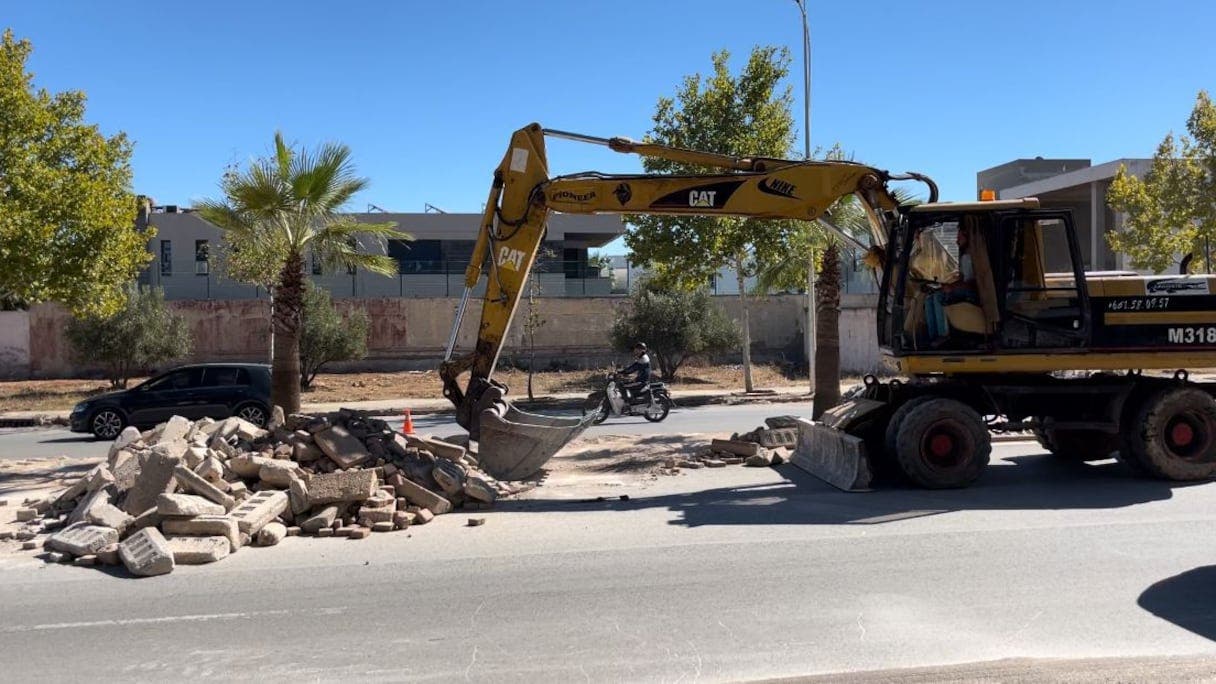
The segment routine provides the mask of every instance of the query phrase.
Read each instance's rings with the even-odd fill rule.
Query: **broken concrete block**
[[[320,528],[316,533],[318,537],[331,537],[335,535],[335,530],[331,527]]]
[[[16,520],[19,522],[25,522],[34,520],[38,515],[36,510],[32,508],[21,508],[16,511]]]
[[[366,539],[370,534],[370,529],[361,526],[352,528],[348,536],[351,539]]]
[[[485,524],[487,518],[481,517],[476,517],[474,518],[469,518],[467,521],[467,526],[472,527],[481,526]]]
[[[229,483],[228,493],[238,502],[245,498],[249,492],[247,486],[244,482],[238,481],[236,482]]]
[[[263,429],[252,423],[241,418],[230,418],[227,420],[236,420],[236,426],[235,435],[240,439],[251,443],[257,441],[266,437],[270,434],[268,430]]]
[[[313,435],[316,445],[332,460],[342,468],[350,468],[362,464],[369,458],[369,454],[362,441],[352,435],[345,427],[335,425],[325,430],[318,432]]]
[[[394,513],[393,520],[394,525],[399,529],[404,529],[413,523],[416,515],[410,511],[399,510]]]
[[[772,463],[772,453],[767,450],[760,450],[758,453],[748,456],[744,464],[749,467],[769,467]]]
[[[775,466],[782,465],[790,460],[778,450],[770,452],[772,460],[772,465]]]
[[[115,478],[109,468],[103,464],[96,467],[85,476],[87,482],[86,491],[93,492],[101,488],[115,483]]]
[[[269,522],[257,532],[256,541],[259,546],[272,546],[277,544],[283,540],[287,535],[287,529],[285,525],[277,522]]]
[[[122,505],[122,509],[129,514],[137,516],[155,506],[157,498],[161,493],[173,493],[178,485],[174,479],[174,471],[181,463],[181,458],[154,451],[149,452],[139,468],[139,472]]]
[[[290,487],[292,482],[302,477],[302,472],[298,464],[289,460],[274,460],[263,463],[259,471],[259,477],[263,483],[277,488],[286,489]]]
[[[314,462],[322,457],[324,454],[319,447],[311,443],[297,442],[293,447],[293,459],[298,462],[305,464]]]
[[[767,417],[765,423],[767,427],[775,429],[793,428],[798,429],[798,417],[790,415]]]
[[[251,479],[259,477],[262,466],[268,463],[272,463],[273,459],[257,456],[250,454],[243,454],[229,459],[227,463],[228,468],[241,477]]]
[[[47,563],[63,563],[71,561],[72,556],[69,554],[51,551],[42,555]]]
[[[232,510],[231,515],[237,522],[241,533],[252,535],[257,533],[262,527],[276,518],[287,508],[289,503],[287,494],[283,491],[273,490],[265,490],[256,493]]]
[[[479,476],[473,475],[469,475],[464,483],[463,492],[468,497],[484,503],[494,503],[498,497],[498,492],[489,481]]]
[[[187,435],[190,431],[193,425],[192,421],[178,415],[174,415],[165,423],[157,428],[158,434],[153,442],[149,442],[153,446],[180,440],[185,441]]]
[[[366,470],[356,470],[312,476],[308,483],[309,502],[311,506],[340,502],[362,501],[371,497],[376,490],[378,481],[374,471]]]
[[[80,500],[80,501],[67,519],[68,524],[72,524],[86,520],[94,508],[102,504],[110,504],[116,499],[116,492],[114,486],[107,486],[90,493]]]
[[[80,556],[74,559],[73,565],[79,567],[92,567],[96,565],[98,560],[97,556],[90,554],[91,555]]]
[[[135,517],[133,520],[120,535],[120,538],[124,538],[143,528],[160,526],[163,521],[163,519],[155,506],[139,516]]]
[[[76,523],[50,536],[45,545],[53,550],[77,556],[94,554],[99,550],[110,544],[118,542],[118,532],[112,528],[84,523]]]
[[[271,414],[266,426],[268,430],[273,431],[286,425],[286,420],[282,406],[275,405],[271,410]]]
[[[429,508],[421,508],[418,510],[413,512],[414,515],[413,524],[417,524],[421,525],[430,522],[436,516]]]
[[[36,549],[39,545],[38,541],[32,540],[22,541],[22,550],[32,550]]]
[[[85,513],[85,521],[91,524],[115,529],[121,539],[127,530],[135,519],[117,507],[103,501],[99,501]]]
[[[704,459],[703,462],[706,467],[713,468],[718,468],[725,467],[727,464],[721,459],[710,458],[708,459]]]
[[[300,527],[303,532],[310,533],[316,533],[321,529],[331,527],[337,517],[341,507],[335,504],[331,504],[316,511],[312,515],[301,522]]]
[[[796,447],[797,443],[798,430],[796,426],[787,428],[772,428],[759,430],[757,436],[760,445],[767,448],[777,448],[782,447],[792,449]]]
[[[123,450],[118,452],[112,460],[110,468],[115,480],[115,486],[119,494],[127,492],[134,484],[140,472],[140,460],[132,451]]]
[[[186,519],[170,519],[163,522],[164,531],[168,534],[190,536],[224,536],[229,542],[231,551],[235,552],[241,545],[239,527],[235,519],[227,515],[209,515]]]
[[[96,552],[96,557],[102,564],[111,566],[118,565],[121,561],[119,554],[119,545],[115,543],[106,546]]]
[[[371,528],[373,532],[392,532],[395,528],[394,522],[388,521],[384,521],[382,522],[377,522],[373,523]]]
[[[450,495],[463,491],[465,476],[464,468],[451,461],[442,459],[435,462],[432,471],[432,475],[446,494]]]
[[[115,463],[115,458],[118,453],[123,450],[139,441],[142,435],[138,429],[133,426],[126,426],[120,433],[110,447],[107,456],[107,463],[112,469]]]
[[[301,528],[298,526],[288,526],[286,529],[288,537],[299,536],[301,532]]]
[[[231,546],[229,540],[223,536],[194,536],[168,535],[165,540],[176,565],[195,565],[215,562],[227,557],[231,552]]]
[[[192,492],[224,507],[225,510],[231,510],[236,504],[235,499],[221,490],[215,485],[207,481],[193,471],[183,466],[178,466],[173,473],[176,480],[185,490]]]
[[[200,496],[184,494],[161,494],[157,501],[157,511],[163,517],[192,517],[200,515],[223,515],[226,511],[222,505],[208,500]]]
[[[460,462],[467,453],[467,449],[462,445],[450,443],[430,436],[405,435],[407,444],[419,449],[428,451],[440,458],[456,462]]]
[[[219,459],[213,456],[207,456],[198,466],[194,468],[194,472],[207,481],[213,484],[217,484],[222,481],[223,471],[223,464]]]
[[[158,529],[150,527],[138,531],[119,545],[119,555],[127,570],[136,576],[153,576],[171,573],[174,568],[174,558],[166,540]]]
[[[293,514],[298,515],[306,513],[311,507],[309,497],[308,486],[303,480],[299,478],[292,480],[288,490],[290,510]]]
[[[191,446],[184,452],[183,457],[185,465],[192,470],[197,468],[208,456],[210,450],[204,446]]]
[[[89,482],[93,473],[104,466],[98,465],[87,474],[76,481],[56,497],[53,503],[53,507],[72,507],[71,503],[86,492]]]
[[[409,480],[406,479],[396,486],[396,493],[405,498],[411,503],[429,510],[437,515],[450,512],[452,507],[449,500]]]
[[[754,442],[714,439],[711,443],[710,448],[715,451],[724,452],[746,457],[751,456],[759,452],[760,445]]]

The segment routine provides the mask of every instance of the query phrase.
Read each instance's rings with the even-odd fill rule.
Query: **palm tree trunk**
[[[816,317],[814,365],[815,391],[811,418],[817,419],[827,410],[840,404],[840,344],[839,327],[841,278],[839,248],[835,242],[831,242],[824,251],[816,291]]]
[[[299,351],[304,282],[302,257],[298,254],[291,254],[285,262],[273,295],[274,326],[275,342],[273,351],[271,400],[273,404],[282,408],[285,414],[298,413],[300,406],[300,364]]]
[[[742,259],[736,259],[735,268],[742,312],[742,353],[745,391],[750,392],[754,391],[750,351],[751,342],[750,333],[750,317],[747,302]]]

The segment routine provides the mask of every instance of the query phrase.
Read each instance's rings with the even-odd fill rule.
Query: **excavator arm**
[[[937,194],[932,182],[916,173],[898,177],[865,165],[840,161],[809,162],[764,158],[745,158],[636,142],[622,138],[607,139],[542,129],[537,123],[514,132],[507,152],[496,170],[473,253],[465,275],[465,286],[440,370],[444,394],[456,407],[458,423],[478,442],[481,467],[500,479],[520,479],[534,473],[555,453],[588,425],[580,419],[542,416],[521,412],[504,399],[507,388],[491,378],[544,234],[549,212],[731,216],[816,221],[832,230],[827,211],[840,197],[855,194],[870,217],[872,241],[881,248],[899,205],[886,186],[889,180],[914,179],[928,183],[932,197]],[[544,142],[545,135],[601,144],[620,152],[667,159],[720,171],[701,175],[610,175],[590,172],[550,178]],[[453,358],[457,337],[473,291],[485,268],[487,275],[476,345],[471,353]],[[471,376],[463,390],[458,381],[465,372]]]

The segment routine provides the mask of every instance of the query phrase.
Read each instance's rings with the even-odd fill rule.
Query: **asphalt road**
[[[675,408],[662,423],[651,423],[640,417],[611,418],[602,425],[590,428],[587,434],[630,434],[643,435],[703,432],[744,432],[763,424],[764,417],[782,414],[809,415],[809,403],[776,403],[772,404],[745,404],[734,406],[711,405],[694,408]],[[65,428],[0,429],[0,460],[63,456],[74,459],[101,457],[107,453],[109,442],[99,442],[89,435],[69,432]],[[455,423],[452,414],[437,414],[413,418],[416,431],[443,436],[463,432]],[[402,421],[400,416],[388,416],[389,422],[399,428]],[[554,415],[577,415],[573,412],[553,411]]]
[[[13,680],[100,678],[141,679],[215,678],[402,679],[509,681],[722,681],[1027,659],[908,675],[910,681],[991,676],[1007,682],[1036,671],[1079,676],[1099,672],[1093,661],[1041,661],[1048,659],[1102,658],[1104,679],[1165,681],[1216,672],[1216,485],[1176,486],[1129,477],[1116,463],[1064,464],[1023,444],[999,444],[986,476],[971,490],[935,492],[894,488],[867,494],[842,494],[792,468],[699,470],[603,494],[630,493],[631,500],[592,504],[544,498],[510,502],[486,514],[485,526],[466,528],[463,514],[442,516],[429,526],[359,541],[290,538],[274,549],[245,549],[216,566],[182,567],[167,577],[134,580],[12,556],[0,558],[0,657]],[[857,681],[893,681],[903,675],[857,675]]]

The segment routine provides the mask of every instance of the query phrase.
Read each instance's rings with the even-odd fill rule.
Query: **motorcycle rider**
[[[622,394],[628,403],[635,395],[646,387],[649,382],[651,373],[651,362],[647,352],[647,347],[645,343],[638,341],[632,348],[635,359],[633,363],[618,372],[622,375],[636,374],[635,378],[631,381],[626,382],[621,385]]]

